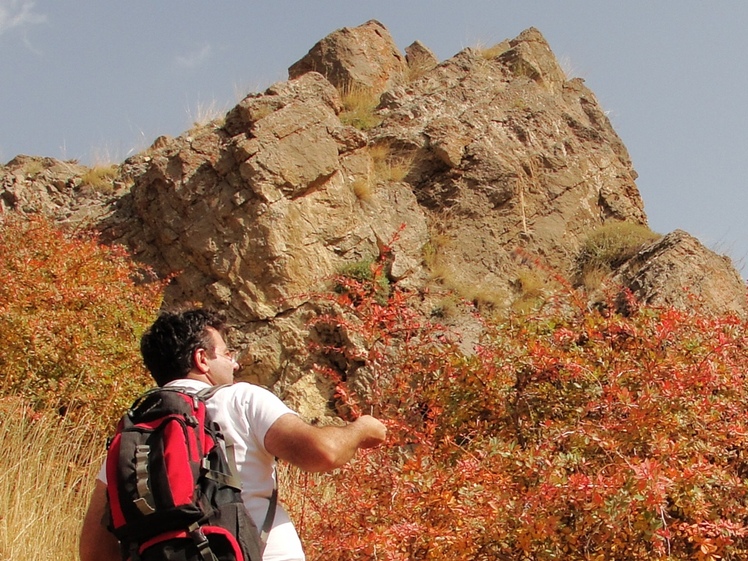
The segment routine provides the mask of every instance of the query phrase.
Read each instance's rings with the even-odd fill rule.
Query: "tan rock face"
[[[321,310],[310,294],[323,287],[341,267],[377,257],[398,234],[388,261],[389,280],[417,290],[438,282],[466,297],[501,307],[518,299],[526,276],[548,268],[569,275],[584,237],[609,220],[647,224],[630,157],[590,90],[579,79],[567,80],[541,33],[533,28],[489,50],[467,49],[440,64],[425,46],[413,43],[403,58],[383,25],[373,22],[331,33],[289,70],[290,80],[246,97],[220,121],[193,129],[176,138],[161,137],[152,147],[121,164],[107,196],[80,186],[86,168],[54,161],[16,160],[0,169],[0,203],[4,209],[45,212],[63,221],[82,215],[97,223],[106,240],[126,243],[161,275],[175,275],[166,293],[166,306],[200,303],[226,310],[235,325],[231,343],[243,351],[241,377],[270,386],[312,417],[322,416],[331,390],[302,360],[310,338],[332,336],[355,348],[342,334],[311,333],[307,322]],[[679,231],[645,250],[621,268],[616,277],[646,302],[694,306],[682,287],[690,287],[706,310],[747,312],[744,285],[731,263]],[[340,91],[355,86],[381,92],[375,128],[361,130],[342,124]],[[334,366],[351,379],[365,379],[366,365],[344,356]],[[480,327],[466,319],[463,323],[467,352]]]
[[[403,81],[407,73],[407,64],[405,58],[398,49],[388,30],[379,22],[373,20],[354,28],[344,28],[332,33],[315,45],[307,55],[289,67],[289,78],[293,79],[309,72],[319,72],[340,90],[351,89],[370,89],[378,92],[382,92]]]
[[[727,257],[715,254],[692,236],[680,230],[676,230],[643,250],[621,267],[614,279],[631,289],[637,299],[646,304],[696,309],[704,313],[719,313],[730,312],[743,316],[746,311],[745,284]]]
[[[510,303],[525,262],[516,255],[533,255],[563,272],[569,269],[584,233],[610,219],[647,223],[643,205],[634,182],[636,175],[627,152],[594,97],[580,80],[567,81],[541,34],[534,28],[490,51],[465,50],[408,85],[386,92],[382,99],[383,124],[372,132],[373,142],[388,142],[412,153],[418,163],[408,178],[422,207],[441,234],[435,256],[440,275],[453,287],[474,286],[499,303]]]
[[[144,171],[135,181],[129,197],[105,227],[109,237],[125,241],[162,274],[177,274],[167,293],[167,304],[195,301],[227,310],[237,327],[234,344],[251,350],[251,365],[243,375],[266,384],[279,384],[282,388],[318,387],[299,380],[303,370],[297,359],[304,347],[305,320],[310,312],[302,310],[312,291],[322,288],[342,266],[375,257],[403,225],[407,225],[396,244],[390,274],[402,282],[421,274],[421,249],[427,241],[426,221],[409,186],[398,182],[375,184],[371,176],[372,161],[363,132],[343,126],[336,116],[340,104],[336,90],[317,73],[310,73],[271,88],[263,94],[249,96],[227,115],[224,127],[211,126],[190,132],[151,152]],[[128,165],[143,166],[136,158]],[[287,372],[281,381],[279,371]]]

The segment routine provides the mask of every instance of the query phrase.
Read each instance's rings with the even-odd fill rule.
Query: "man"
[[[345,464],[354,457],[358,449],[379,446],[386,438],[386,429],[381,422],[370,416],[363,416],[348,425],[340,427],[316,427],[305,422],[268,390],[246,383],[233,383],[234,373],[239,367],[224,341],[225,323],[222,316],[203,308],[177,313],[163,313],[141,338],[141,351],[145,365],[159,386],[178,387],[196,391],[214,385],[233,384],[219,390],[207,403],[209,412],[235,444],[237,468],[243,483],[242,498],[258,528],[262,526],[274,484],[276,457],[309,472],[330,471]],[[105,526],[106,489],[105,476],[102,471],[95,485],[80,536],[80,561],[115,561],[121,559],[117,541]],[[262,561],[300,561],[305,558],[298,536],[285,510],[278,505]]]

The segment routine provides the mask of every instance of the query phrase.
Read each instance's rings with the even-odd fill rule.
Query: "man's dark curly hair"
[[[194,309],[178,312],[163,312],[141,338],[141,353],[145,364],[159,387],[171,381],[186,377],[193,366],[193,354],[196,349],[202,348],[214,355],[215,350],[207,328],[213,328],[223,335],[226,330],[226,320],[222,314],[208,309]]]

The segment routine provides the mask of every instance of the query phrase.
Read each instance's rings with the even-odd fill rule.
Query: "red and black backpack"
[[[245,508],[241,498],[241,483],[237,476],[232,443],[226,441],[217,424],[207,417],[205,403],[220,386],[193,393],[177,388],[156,388],[142,395],[121,419],[116,432],[109,444],[106,461],[107,495],[110,514],[110,528],[120,542],[124,559],[135,561],[261,561],[262,552],[275,512],[277,493],[274,489],[261,535]]]

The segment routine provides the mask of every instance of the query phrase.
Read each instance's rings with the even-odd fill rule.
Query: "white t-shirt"
[[[219,424],[224,434],[235,443],[234,451],[238,472],[243,485],[242,498],[258,529],[262,527],[267,512],[276,474],[274,457],[265,450],[264,443],[265,435],[272,424],[284,414],[297,414],[285,405],[278,397],[263,388],[243,382],[238,382],[216,392],[206,403],[210,417]],[[263,561],[303,561],[305,557],[298,535],[285,510],[278,504],[274,521],[263,556]],[[196,391],[209,387],[208,383],[187,379],[180,379],[169,383],[166,387],[179,387]],[[106,481],[103,468],[99,475],[99,480]]]

